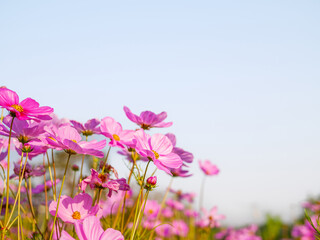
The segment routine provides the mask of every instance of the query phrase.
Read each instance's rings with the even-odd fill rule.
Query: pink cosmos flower
[[[41,193],[45,191],[45,187],[46,187],[48,192],[52,187],[53,186],[51,180],[47,180],[49,181],[46,181],[46,185],[42,184],[40,184],[36,186],[33,188],[32,189],[32,194],[37,194]],[[21,192],[26,192],[26,188],[25,187],[21,187]],[[56,181],[56,184],[60,182],[60,181],[58,178]]]
[[[213,165],[209,160],[205,160],[203,163],[200,159],[199,161],[199,165],[202,171],[207,175],[216,175],[218,174],[220,170],[218,169],[216,165]]]
[[[63,222],[70,223],[75,223],[80,220],[81,221],[85,219],[87,217],[92,215],[96,215],[98,213],[99,207],[98,205],[94,206],[92,206],[92,199],[90,195],[85,193],[81,193],[72,198],[70,197],[65,195],[61,196],[60,202],[57,215]],[[49,208],[49,212],[54,216],[56,211],[57,205],[57,201],[52,201],[50,204]]]
[[[189,228],[187,224],[182,220],[174,220],[172,223],[172,224],[174,228],[175,235],[182,237],[187,237],[189,230]]]
[[[124,240],[124,238],[120,231],[115,230],[111,228],[108,228],[108,229],[104,231],[98,218],[94,216],[87,216],[89,217],[85,218],[83,222],[76,222],[75,225],[75,230],[79,239],[80,240]],[[62,232],[60,240],[76,240],[70,236],[66,231],[62,231]]]
[[[80,189],[84,192],[87,186],[88,185],[89,185],[91,189],[98,188],[108,188],[109,190],[108,196],[111,197],[113,191],[118,192],[118,190],[125,191],[129,190],[130,186],[126,183],[126,179],[125,178],[117,179],[114,180],[109,178],[109,174],[104,174],[98,173],[95,169],[91,169],[91,175],[83,180],[80,184]]]
[[[25,167],[24,176],[22,176],[26,179],[33,176],[43,176],[45,173],[45,169],[43,165],[42,165],[35,167],[33,165],[33,167],[27,162]],[[21,161],[14,163],[14,174],[17,176],[19,176],[20,165]],[[24,168],[24,164],[22,164],[21,173],[23,169]]]
[[[156,233],[158,236],[168,238],[172,236],[175,232],[174,228],[170,225],[168,224],[163,224],[159,226],[155,229]]]
[[[154,127],[158,128],[169,127],[172,125],[172,122],[165,123],[164,120],[167,116],[166,112],[163,112],[159,114],[156,114],[150,111],[147,111],[141,112],[140,116],[138,116],[132,113],[128,107],[124,106],[124,110],[127,117],[133,122],[139,125],[142,129],[149,130],[149,129]]]
[[[126,207],[130,207],[133,205],[133,201],[132,198],[129,198],[132,196],[132,192],[133,191],[129,190],[127,192],[122,191],[114,194],[112,194],[112,196],[107,198],[106,200],[100,200],[99,204],[102,209],[102,216],[113,215],[117,214],[118,208],[120,204],[122,204],[123,199],[126,193]]]
[[[43,122],[38,123],[33,120],[23,120],[15,119],[13,123],[12,128],[11,136],[16,139],[23,144],[31,142],[40,142],[39,137],[39,136],[45,132],[44,130],[44,126]],[[9,115],[3,119],[3,123],[0,123],[0,134],[4,136],[9,136],[11,123],[13,118]]]
[[[117,122],[111,117],[106,117],[101,120],[100,129],[102,134],[111,140],[109,143],[109,145],[114,147],[115,146],[119,147],[124,148],[125,145],[130,146],[134,145],[132,141],[133,139],[134,130],[123,130],[121,124]]]
[[[196,193],[184,193],[180,190],[175,191],[177,190],[170,189],[170,192],[174,193],[176,197],[178,200],[179,201],[185,200],[190,203],[192,203],[193,202],[196,195]]]
[[[15,117],[20,120],[24,120],[33,119],[37,121],[42,120],[48,120],[52,118],[48,115],[53,112],[53,108],[47,106],[39,107],[39,103],[34,100],[30,98],[27,98],[20,102],[19,103],[19,98],[16,92],[13,91],[6,88],[0,88],[0,106],[7,109],[10,112],[11,116]]]
[[[46,140],[49,145],[58,150],[63,150],[69,154],[83,154],[92,155],[101,158],[104,156],[103,152],[98,150],[102,149],[107,145],[105,140],[97,142],[96,140],[90,141],[81,141],[81,137],[77,130],[70,126],[63,126],[58,129],[52,125],[51,128],[45,127],[47,134]]]
[[[216,227],[220,227],[220,220],[225,219],[225,217],[226,216],[217,214],[217,207],[214,207],[208,212],[206,209],[202,208],[203,217],[197,223],[198,226],[201,227],[208,227],[212,228]]]
[[[160,206],[157,201],[153,200],[147,200],[146,205],[145,203],[144,213],[144,217],[148,218],[149,219],[155,219],[157,216],[160,209]]]
[[[184,204],[179,201],[174,200],[172,199],[168,199],[166,202],[167,206],[171,207],[173,209],[180,211],[184,209]]]
[[[70,120],[70,121],[73,126],[78,132],[83,134],[85,136],[90,136],[94,134],[98,134],[100,133],[100,129],[98,125],[100,124],[100,120],[95,118],[89,120],[84,124],[81,123],[73,120]]]
[[[154,162],[158,169],[163,170],[167,173],[171,175],[170,169],[174,169],[178,168],[182,165],[182,161],[180,157],[176,154],[172,152],[173,146],[171,142],[165,135],[159,134],[155,134],[151,136],[145,133],[141,128],[140,130],[136,131],[134,136],[136,141],[137,141],[136,146],[136,150],[141,156],[146,157]]]

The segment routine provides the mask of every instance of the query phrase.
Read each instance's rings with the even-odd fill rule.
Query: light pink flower
[[[147,200],[146,205],[145,203],[144,216],[145,217],[149,219],[155,219],[157,216],[160,209],[160,206],[157,201],[153,200]]]
[[[3,138],[0,138],[0,161],[4,160],[5,159],[7,155],[8,145],[8,140]]]
[[[115,230],[111,228],[108,228],[108,229],[104,231],[98,218],[94,216],[90,216],[86,218],[85,218],[83,222],[76,222],[75,225],[75,229],[79,240],[124,240],[124,238],[120,231]],[[76,240],[70,236],[66,231],[63,231],[60,240]]]
[[[78,133],[76,129],[70,126],[63,126],[58,129],[52,125],[51,128],[45,127],[47,134],[46,140],[49,145],[58,150],[63,150],[70,154],[83,154],[92,155],[101,158],[104,156],[103,152],[98,150],[104,149],[106,144],[105,140],[97,142],[96,140],[88,141],[81,141],[81,137],[79,133]]]
[[[19,101],[19,97],[16,92],[13,91],[6,88],[0,88],[0,106],[1,106],[7,109],[10,113],[10,114],[18,119],[23,120],[33,119],[37,121],[42,120],[48,120],[52,118],[48,115],[53,112],[53,108],[45,106],[41,107],[40,107],[38,102],[30,98],[27,98],[20,102]]]
[[[134,131],[132,130],[123,130],[121,124],[115,121],[112,117],[106,117],[101,120],[101,124],[100,129],[102,134],[111,140],[109,143],[110,146],[117,146],[122,148],[126,145],[128,146],[132,146],[133,144],[132,139],[133,141],[133,137]]]
[[[217,175],[220,171],[217,167],[217,166],[213,164],[208,160],[205,160],[203,163],[200,159],[199,161],[199,165],[202,171],[207,175]]]
[[[133,122],[137,124],[142,128],[146,130],[156,127],[157,128],[170,127],[172,124],[172,122],[165,123],[164,120],[167,116],[166,112],[163,112],[159,114],[156,114],[150,111],[147,111],[141,112],[140,116],[138,116],[132,113],[128,107],[124,106],[124,110],[127,117]]]
[[[157,168],[166,172],[171,175],[170,169],[174,169],[178,168],[182,165],[182,161],[180,157],[176,154],[172,152],[173,146],[171,142],[165,135],[159,134],[155,134],[151,136],[145,133],[141,128],[140,130],[136,131],[134,136],[137,142],[136,145],[136,150],[141,156],[146,157],[153,161]]]
[[[188,235],[189,229],[188,225],[182,220],[174,220],[172,223],[173,226],[175,231],[175,235],[182,237],[186,237]]]
[[[77,221],[81,221],[85,219],[86,217],[97,214],[99,209],[99,206],[97,205],[93,207],[92,204],[92,199],[90,195],[85,193],[81,193],[72,198],[70,197],[65,195],[61,197],[57,215],[63,222],[70,223],[76,223]],[[54,216],[56,211],[57,205],[57,201],[52,201],[50,204],[49,208],[49,212]]]
[[[209,212],[206,209],[202,208],[201,210],[203,214],[203,217],[197,223],[198,226],[201,227],[209,227],[213,228],[216,227],[220,227],[220,220],[225,219],[225,216],[223,215],[217,214],[217,207],[213,207]]]

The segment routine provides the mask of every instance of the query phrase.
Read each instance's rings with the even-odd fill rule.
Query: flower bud
[[[149,177],[146,181],[145,189],[149,190],[149,191],[156,187],[157,182],[157,178],[156,176],[153,176]]]
[[[74,171],[78,171],[79,170],[79,166],[75,164],[73,165],[72,166],[72,170]]]

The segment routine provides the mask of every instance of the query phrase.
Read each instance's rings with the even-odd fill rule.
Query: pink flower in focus
[[[216,175],[218,174],[220,170],[218,169],[216,165],[213,165],[209,160],[205,160],[203,163],[200,159],[199,161],[199,165],[202,171],[207,175]]]
[[[19,98],[16,92],[13,91],[6,88],[0,88],[0,106],[4,107],[5,108],[10,112],[11,116],[15,117],[20,120],[24,120],[33,119],[37,121],[42,120],[48,120],[52,118],[48,115],[53,112],[53,108],[47,106],[39,107],[39,103],[34,100],[30,98],[27,98],[20,102],[19,103]]]
[[[89,120],[84,124],[81,123],[73,120],[70,120],[70,121],[75,129],[80,133],[81,133],[85,136],[90,136],[94,134],[99,134],[100,132],[100,128],[98,125],[100,124],[100,120],[95,118]]]
[[[176,154],[172,152],[173,146],[171,142],[165,135],[159,134],[155,134],[151,136],[145,133],[141,128],[140,130],[136,131],[134,136],[137,142],[136,145],[136,150],[141,156],[149,158],[149,160],[152,160],[159,170],[163,170],[167,173],[171,175],[170,169],[174,169],[178,168],[182,165],[182,161],[180,157]]]
[[[132,130],[123,130],[121,124],[115,121],[112,117],[106,117],[101,120],[101,124],[100,129],[102,134],[111,140],[109,144],[111,146],[117,146],[122,148],[126,145],[132,146],[133,144],[132,139],[133,141],[133,137],[134,131]]]
[[[49,145],[58,150],[63,150],[69,154],[83,154],[92,155],[101,158],[104,156],[103,152],[98,150],[103,149],[106,144],[105,140],[97,142],[96,140],[90,141],[81,141],[81,137],[77,130],[70,126],[63,126],[58,129],[52,125],[51,128],[45,127],[47,134],[46,140]]]
[[[75,230],[79,239],[80,240],[124,240],[124,238],[120,231],[115,230],[111,228],[106,229],[105,232],[101,226],[100,220],[95,216],[87,216],[89,217],[85,218],[83,222],[76,222],[75,225]],[[76,240],[70,236],[66,231],[63,231],[60,240]]]
[[[171,122],[166,123],[162,121],[167,117],[166,111],[159,114],[156,114],[150,111],[147,111],[141,112],[140,116],[138,116],[132,113],[128,107],[124,106],[124,110],[127,117],[133,122],[139,125],[142,129],[149,130],[149,129],[154,127],[158,128],[169,127],[172,125],[172,122]]]
[[[80,220],[81,221],[87,217],[92,215],[96,215],[98,213],[99,207],[98,205],[97,205],[93,207],[92,204],[92,199],[90,195],[85,193],[81,193],[72,198],[70,197],[65,195],[61,197],[57,215],[63,222],[70,223],[75,223]],[[57,205],[57,201],[53,201],[50,203],[49,210],[50,214],[54,216],[56,211]]]

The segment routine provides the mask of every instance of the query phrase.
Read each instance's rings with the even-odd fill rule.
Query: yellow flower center
[[[15,105],[12,105],[10,106],[19,112],[23,112],[23,107],[19,105],[13,104]]]
[[[52,137],[47,137],[50,139],[55,141],[57,140]]]
[[[114,134],[113,135],[113,139],[116,141],[120,141],[120,137],[118,135]]]
[[[150,208],[148,211],[149,214],[152,214],[153,212],[152,208],[151,210]]]
[[[160,158],[159,157],[159,155],[156,151],[152,150],[152,152],[153,152],[156,159]]]
[[[80,212],[76,211],[72,214],[72,218],[75,219],[80,220],[81,218]]]
[[[77,141],[73,139],[74,140],[70,140],[72,141],[76,143],[77,143]]]

